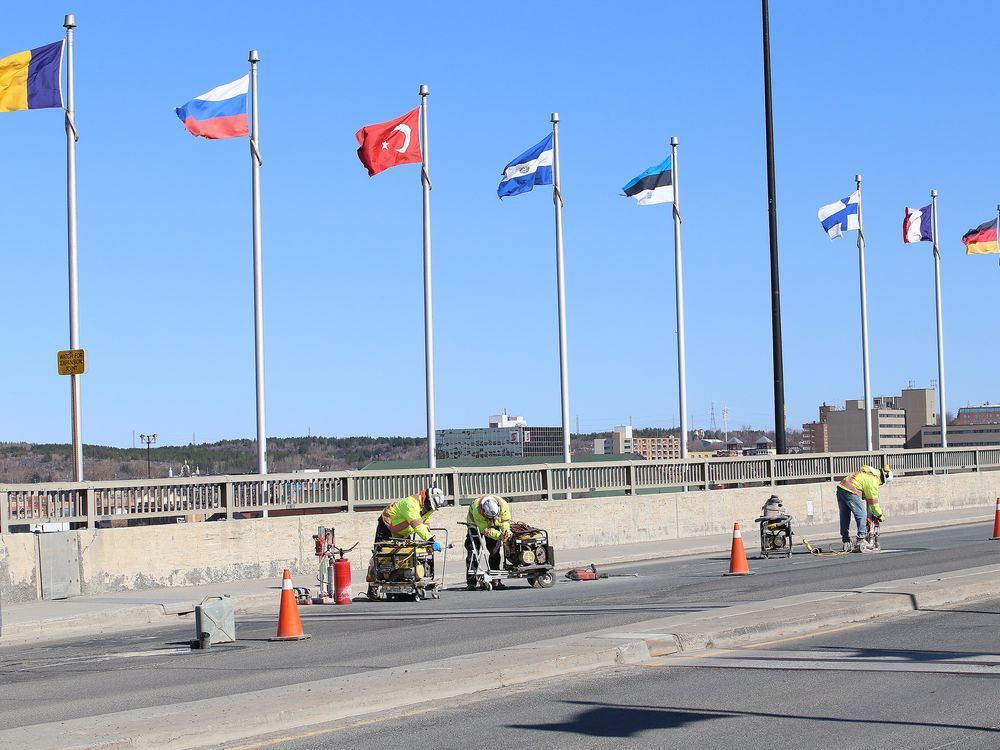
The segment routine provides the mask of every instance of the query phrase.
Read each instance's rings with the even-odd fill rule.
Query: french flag
[[[210,139],[219,139],[245,136],[249,135],[248,109],[249,74],[238,80],[215,88],[210,91],[195,98],[175,110],[187,130],[194,135]]]
[[[905,208],[903,227],[903,243],[911,243],[926,241],[933,241],[932,230],[932,205],[921,208]]]

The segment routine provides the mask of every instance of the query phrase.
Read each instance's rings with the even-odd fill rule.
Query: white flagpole
[[[931,190],[932,204],[932,238],[935,274],[936,309],[938,372],[939,402],[939,417],[941,428],[942,448],[947,448],[947,420],[945,382],[943,329],[939,243],[938,245],[937,190]]]
[[[679,203],[678,168],[677,163],[678,137],[671,137],[672,182],[674,194],[673,208],[675,258],[675,290],[678,358],[678,381],[680,424],[680,454],[682,459],[688,459],[687,432],[686,364],[682,263],[681,238],[681,217]]]
[[[74,14],[67,14],[63,20],[66,31],[65,49],[67,64],[67,82],[65,116],[65,127],[67,138],[67,227],[68,249],[69,315],[70,350],[80,349],[79,333],[77,226],[76,151],[77,131],[75,125],[74,57],[73,48],[73,30],[76,26]],[[78,482],[84,480],[81,417],[80,375],[71,374],[71,427],[73,450],[73,479]]]
[[[260,58],[256,49],[249,52],[250,74],[251,125],[250,144],[252,171],[252,222],[254,301],[256,400],[258,474],[267,474],[265,410],[264,365],[262,268],[260,188],[260,167],[262,163],[259,146],[258,102],[257,81],[257,64]],[[263,510],[263,518],[268,516],[266,504]]]
[[[429,174],[429,154],[427,109],[428,85],[420,85],[419,90],[420,99],[422,164],[421,170],[423,217],[423,259],[424,309],[426,413],[428,452],[428,468],[432,470],[436,469],[436,450],[433,328],[432,299],[432,258],[430,193],[432,186]]]
[[[871,452],[873,448],[872,426],[868,332],[867,301],[865,263],[865,240],[863,231],[861,189],[862,183],[862,175],[857,174],[855,179],[859,197],[858,204],[858,236],[857,241],[859,253],[859,264],[863,365],[865,426],[866,442],[866,450]]]
[[[553,200],[555,209],[556,259],[560,369],[560,381],[564,464],[571,462],[567,341],[565,311],[565,294],[562,213],[563,202],[561,191],[558,130],[559,118],[558,113],[553,112],[551,118],[553,133]]]

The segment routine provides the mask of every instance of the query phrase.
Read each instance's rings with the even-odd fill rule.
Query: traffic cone
[[[295,594],[292,584],[290,570],[284,569],[280,600],[278,624],[276,637],[269,639],[275,641],[304,640],[311,636],[304,634],[297,606]]]
[[[993,536],[990,538],[993,540],[1000,540],[1000,498],[997,498],[996,505],[996,511],[994,525]]]
[[[723,575],[732,576],[752,575],[753,573],[749,568],[743,543],[739,522],[734,523],[730,565],[729,572]]]

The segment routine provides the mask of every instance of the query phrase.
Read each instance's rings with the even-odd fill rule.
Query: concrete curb
[[[156,627],[171,624],[171,618],[186,617],[192,614],[200,599],[188,602],[172,602],[165,604],[149,604],[114,608],[63,617],[56,617],[30,622],[4,625],[0,646],[45,642],[86,634],[93,635],[112,630],[117,631],[126,628]],[[602,557],[597,563],[603,566],[728,552],[729,538],[723,541],[679,550],[659,550]],[[253,611],[273,603],[277,607],[275,589],[265,592],[233,596],[234,605],[238,614]],[[893,527],[893,532],[906,532],[946,526],[970,525],[993,520],[994,512],[975,518],[964,518],[953,521],[916,522]],[[589,565],[593,559],[579,559],[559,563],[556,570],[560,573],[575,567]],[[810,541],[839,540],[839,534],[808,534]],[[464,581],[464,575],[460,572],[446,575],[445,585],[454,585]],[[219,584],[220,592],[226,584]],[[796,533],[800,539],[805,535]]]
[[[744,645],[931,608],[1000,596],[1000,564],[911,579],[903,579],[854,590],[820,592],[734,606],[710,614],[678,615],[631,625],[638,633],[618,633],[606,630],[476,654],[204,700],[0,731],[0,746],[31,750],[90,748],[194,748],[293,730],[348,718],[604,667],[643,662],[653,657],[708,648]]]

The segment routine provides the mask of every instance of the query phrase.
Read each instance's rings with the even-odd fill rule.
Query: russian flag
[[[194,135],[212,139],[219,139],[245,136],[249,135],[248,109],[249,74],[238,80],[215,88],[210,91],[195,98],[175,110],[187,130]]]

